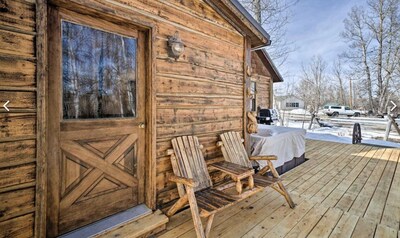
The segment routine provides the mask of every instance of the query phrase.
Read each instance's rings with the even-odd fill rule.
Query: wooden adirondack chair
[[[212,187],[213,185],[201,150],[202,146],[200,145],[196,136],[184,136],[176,138],[171,141],[174,148],[167,151],[171,158],[171,162],[174,174],[168,178],[177,184],[178,192],[180,197],[176,203],[168,210],[167,215],[171,216],[188,203],[190,207],[197,236],[203,238],[208,237],[212,224],[215,213],[241,200],[241,197],[232,196]],[[226,162],[227,168],[221,165],[219,170],[241,178],[246,178],[243,174],[247,175],[255,174],[252,169]],[[200,217],[207,218],[207,223],[204,229]]]
[[[268,165],[261,169],[257,174],[253,175],[254,183],[255,187],[271,187],[285,197],[286,200],[291,208],[295,208],[295,204],[283,184],[278,173],[274,167],[271,161],[277,159],[277,157],[272,155],[268,156],[251,156],[249,157],[243,144],[244,140],[240,136],[239,132],[227,132],[220,135],[221,140],[216,144],[220,146],[223,153],[224,159],[229,162],[252,168],[251,160],[266,160]],[[267,175],[269,171],[272,175],[272,177]]]

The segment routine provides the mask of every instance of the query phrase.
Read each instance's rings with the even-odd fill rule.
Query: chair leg
[[[215,214],[212,214],[208,217],[206,226],[205,230],[204,234],[205,233],[206,238],[210,237],[209,236],[213,221]]]
[[[198,207],[197,202],[195,197],[193,188],[186,186],[187,194],[190,207],[193,221],[195,230],[197,237],[198,238],[206,238],[204,231],[204,230],[200,216]]]
[[[236,190],[240,196],[241,192],[242,194],[243,188],[243,184],[242,184],[240,179],[234,178],[236,177],[231,176],[232,180],[236,182]]]
[[[167,211],[166,215],[169,217],[173,216],[174,214],[186,204],[187,204],[188,200],[188,197],[186,193],[183,197],[179,198],[177,202]]]
[[[289,205],[292,209],[295,208],[296,204],[293,201],[290,195],[281,181],[279,181],[278,184],[279,187],[284,194],[284,196]]]
[[[248,178],[249,188],[252,189],[254,188],[254,180],[253,176],[249,176]]]
[[[280,181],[276,184],[278,184],[280,191],[281,189],[282,194],[285,198],[291,208],[295,208],[295,204],[292,199],[285,187],[281,181]],[[275,178],[279,178],[280,177],[279,174],[274,167],[271,161],[267,161],[268,165],[268,166],[270,169],[272,174]]]
[[[236,182],[236,189],[239,195],[242,193],[243,186],[239,178]]]

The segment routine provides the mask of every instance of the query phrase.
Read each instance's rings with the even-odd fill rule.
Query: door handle
[[[140,123],[138,127],[141,129],[144,129],[145,127],[145,123]]]

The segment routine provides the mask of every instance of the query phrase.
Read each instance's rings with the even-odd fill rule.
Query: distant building
[[[287,95],[285,96],[276,96],[275,99],[275,108],[281,110],[287,110],[300,109],[304,109],[304,101],[297,97],[293,95]]]

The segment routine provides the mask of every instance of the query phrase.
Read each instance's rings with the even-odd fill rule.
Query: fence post
[[[386,126],[385,136],[384,137],[384,141],[387,141],[390,133],[392,122],[388,117],[388,122]],[[389,115],[388,116],[389,118]]]
[[[392,123],[398,134],[400,135],[400,130],[399,126],[395,120],[391,115],[388,115],[388,118]]]
[[[314,111],[311,115],[311,120],[309,125],[308,130],[311,130],[312,129],[312,125],[315,117]]]

